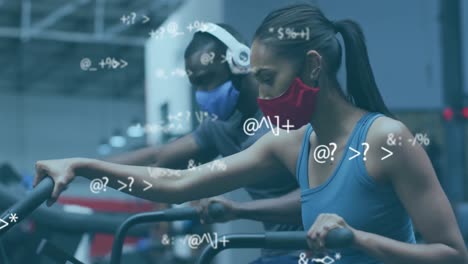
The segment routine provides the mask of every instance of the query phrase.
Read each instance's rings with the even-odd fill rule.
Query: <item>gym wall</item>
[[[115,99],[72,98],[68,97],[51,96],[1,95],[0,100],[0,119],[2,123],[2,129],[0,129],[0,160],[10,162],[19,172],[31,175],[34,171],[34,163],[39,159],[65,158],[64,153],[69,157],[97,157],[96,148],[102,135],[111,135],[116,127],[127,127],[129,122],[133,117],[144,117],[144,106],[140,103],[119,101]]]
[[[335,0],[291,1],[271,0],[259,0],[255,1],[243,0],[225,2],[226,7],[225,11],[226,23],[231,24],[235,27],[251,41],[256,28],[261,22],[268,12],[292,3],[310,2],[318,4],[327,17],[333,20],[338,20],[350,18],[360,23],[365,35],[370,59],[379,88],[388,106],[394,109],[429,109],[442,107],[441,65],[441,50],[440,32],[438,19],[439,5],[439,0],[415,0],[411,1],[401,0],[384,1],[364,0],[349,1]],[[340,73],[341,84],[345,87],[345,75],[343,69]],[[467,1],[461,1],[465,3],[465,11],[468,15]],[[251,6],[247,10],[246,6]]]

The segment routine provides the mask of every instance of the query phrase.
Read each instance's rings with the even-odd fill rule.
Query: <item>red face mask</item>
[[[257,98],[258,104],[264,115],[272,120],[276,121],[275,116],[278,116],[279,120],[280,128],[286,127],[288,124],[294,126],[289,129],[298,129],[310,122],[315,108],[317,96],[320,89],[310,87],[303,83],[299,78],[295,78],[285,93],[278,97],[273,99],[263,99]]]

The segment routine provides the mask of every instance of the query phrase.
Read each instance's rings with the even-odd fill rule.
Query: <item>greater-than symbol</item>
[[[118,179],[118,183],[122,185],[118,190],[119,191],[123,190],[123,189],[127,188],[127,184],[119,180]]]
[[[393,155],[393,154],[394,153],[389,150],[383,147],[380,148],[388,153],[388,154],[381,158],[381,160],[383,160]]]
[[[146,191],[152,187],[152,184],[144,180],[142,181],[148,186],[144,188],[143,191]]]
[[[127,66],[129,64],[124,60],[120,59],[121,66],[119,67],[122,68],[123,68]]]
[[[349,160],[351,160],[355,158],[361,154],[360,152],[351,147],[349,147],[350,150],[356,153],[356,154],[349,158]]]
[[[0,230],[8,226],[9,224],[9,223],[2,219],[0,219]]]
[[[150,19],[148,16],[144,15],[142,15],[143,19],[143,23],[142,21],[143,24],[147,23]]]

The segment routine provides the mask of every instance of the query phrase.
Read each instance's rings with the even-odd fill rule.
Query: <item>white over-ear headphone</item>
[[[225,55],[225,59],[228,63],[232,73],[235,74],[245,74],[249,73],[250,69],[250,49],[245,45],[241,43],[235,38],[227,31],[223,28],[213,23],[204,23],[204,26],[196,32],[205,32],[211,34],[227,46],[226,54]]]

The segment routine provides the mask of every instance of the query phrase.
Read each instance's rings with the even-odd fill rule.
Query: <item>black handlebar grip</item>
[[[265,233],[265,243],[266,243],[265,247],[271,249],[308,249],[307,237],[307,233],[303,231],[288,231],[286,232],[269,232]]]
[[[215,220],[218,219],[222,218],[225,213],[226,213],[226,209],[224,205],[218,202],[213,202],[208,205],[208,213],[211,218]]]
[[[54,183],[53,179],[49,177],[45,177],[38,184],[31,192],[26,195],[26,197],[15,204],[6,211],[2,215],[1,219],[6,220],[10,217],[11,214],[15,214],[18,218],[18,222],[23,220],[45,201],[50,198],[54,187]],[[17,222],[13,222],[1,229],[0,234],[2,234],[6,232],[17,223]]]
[[[187,220],[193,220],[198,219],[199,215],[199,213],[197,209],[192,207],[182,207],[178,208],[172,208],[164,210],[163,212],[165,216],[164,219],[166,221]]]
[[[354,236],[351,230],[347,228],[337,228],[330,230],[325,238],[325,247],[331,249],[342,248],[349,247],[352,243],[354,239]]]
[[[31,213],[51,196],[54,186],[54,181],[49,177],[44,177],[38,184],[31,192],[27,194],[25,198],[12,206],[9,211],[13,213],[16,213],[18,217],[22,217],[19,219],[23,219]]]

